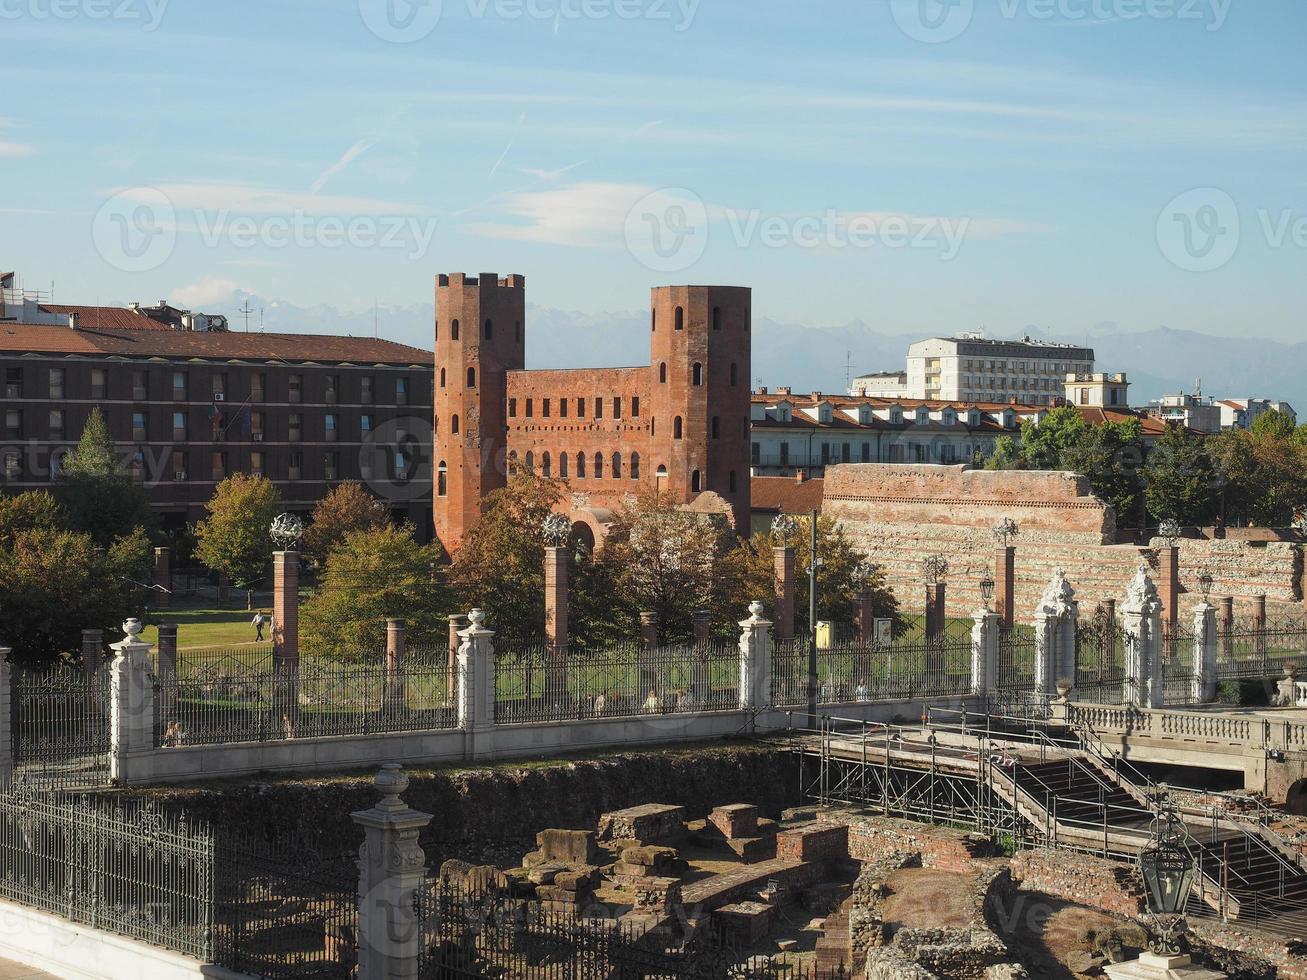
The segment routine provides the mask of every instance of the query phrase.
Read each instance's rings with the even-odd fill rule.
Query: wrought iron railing
[[[971,688],[971,639],[947,632],[931,638],[919,632],[884,643],[842,643],[816,648],[816,690],[818,704],[829,705],[871,701],[966,694]],[[774,644],[772,663],[772,703],[778,707],[795,707],[808,703],[810,640],[800,639]]]
[[[1280,675],[1287,666],[1307,667],[1307,623],[1294,616],[1269,618],[1264,622],[1237,620],[1228,624],[1221,624],[1217,631],[1217,676],[1223,680],[1248,679],[1267,679]]]
[[[84,789],[106,784],[109,776],[110,732],[110,697],[109,670],[105,665],[88,671],[79,665],[60,664],[44,668],[14,667],[11,676],[11,733],[15,773],[31,786],[49,789]]]
[[[457,726],[446,644],[410,648],[402,659],[388,663],[383,650],[356,661],[338,661],[314,658],[280,662],[266,649],[180,652],[175,672],[161,665],[156,681],[156,743],[159,747],[446,729]]]
[[[161,947],[207,962],[211,959],[215,847],[210,831],[190,825],[182,816],[166,814],[148,802],[39,793],[21,781],[0,789],[0,898],[53,914],[69,921]]]
[[[599,649],[576,647],[555,648],[545,642],[495,651],[495,723],[509,724],[694,713],[733,710],[739,707],[739,651],[737,642],[716,641],[700,644],[648,647],[633,643]]]

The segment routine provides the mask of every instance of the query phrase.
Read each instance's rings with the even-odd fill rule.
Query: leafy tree
[[[389,515],[384,504],[372,496],[359,482],[347,481],[338,485],[316,504],[303,538],[303,549],[306,555],[319,564],[324,563],[334,548],[352,532],[362,530],[378,530],[389,525]]]
[[[504,486],[483,497],[481,514],[467,531],[451,562],[449,577],[461,609],[476,607],[485,609],[497,634],[496,643],[507,646],[540,639],[544,622],[544,521],[562,499],[563,483],[536,475],[524,469],[517,469]]]
[[[398,528],[387,525],[347,532],[328,555],[317,592],[302,605],[302,649],[308,654],[352,660],[367,659],[384,646],[387,618],[404,617],[408,644],[436,641],[445,635],[447,618],[454,607],[452,594],[438,576],[439,546],[416,544],[411,524]]]
[[[986,470],[1007,470],[1024,468],[1018,441],[1010,436],[1004,435],[996,438],[993,451],[985,463]]]
[[[1021,455],[1027,467],[1034,469],[1054,470],[1063,468],[1067,453],[1081,443],[1089,428],[1082,415],[1074,407],[1062,406],[1049,411],[1040,422],[1029,418],[1023,421],[1020,432],[1021,444]]]
[[[264,477],[238,473],[228,477],[218,485],[206,507],[209,517],[195,526],[197,558],[208,568],[226,574],[235,585],[247,591],[247,607],[252,606],[252,591],[265,575],[273,550],[273,543],[269,531],[271,523],[281,510],[280,496],[275,486]]]
[[[1064,450],[1061,467],[1088,477],[1093,493],[1112,507],[1119,524],[1126,525],[1132,517],[1139,516],[1144,490],[1142,468],[1144,453],[1141,424],[1136,417],[1118,421],[1108,421],[1096,426],[1086,427],[1078,442]]]
[[[817,618],[845,626],[852,622],[856,595],[864,587],[872,593],[877,617],[894,619],[896,633],[906,625],[899,615],[898,600],[888,585],[883,570],[875,567],[862,587],[858,572],[864,557],[853,545],[842,526],[829,516],[819,516],[817,522],[817,554],[821,560],[817,569]],[[759,599],[774,616],[774,541],[770,532],[757,532],[737,547],[730,557],[731,577],[737,596],[746,603]],[[812,557],[810,517],[797,518],[797,530],[783,543],[796,549],[796,631],[801,634],[811,629],[809,618],[810,573]]]
[[[1277,433],[1284,430],[1271,427],[1271,431],[1228,432],[1208,439],[1208,449],[1216,463],[1222,488],[1223,516],[1227,523],[1251,523],[1258,526],[1286,527],[1307,508],[1307,447],[1300,443],[1295,432],[1286,438]]]
[[[1269,410],[1258,415],[1253,421],[1250,427],[1251,433],[1256,437],[1265,437],[1277,440],[1284,440],[1293,437],[1297,428],[1294,418],[1287,413],[1277,410]]]
[[[1218,511],[1219,501],[1213,491],[1217,483],[1216,468],[1199,438],[1187,432],[1182,426],[1171,425],[1157,442],[1144,469],[1144,476],[1147,486],[1145,493],[1149,513],[1158,520],[1173,519],[1185,526],[1202,526],[1214,520]]]
[[[4,615],[5,643],[13,648],[15,661],[32,664],[52,663],[81,649],[81,629],[98,628],[112,636],[126,617],[142,612],[144,597],[139,585],[147,574],[151,557],[150,542],[141,528],[103,548],[84,532],[44,525],[18,531],[0,546],[0,607]]]
[[[748,600],[741,600],[727,559],[736,541],[728,523],[720,516],[695,513],[679,508],[670,496],[651,489],[631,498],[617,513],[596,560],[614,586],[612,595],[622,610],[625,621],[633,622],[640,611],[657,613],[661,641],[687,640],[692,634],[693,613],[706,609],[714,623],[737,622],[746,614]]]
[[[0,496],[0,549],[11,548],[18,532],[26,530],[62,530],[67,528],[67,517],[52,494],[46,491],[29,491],[15,496]]]
[[[100,409],[92,408],[77,447],[64,456],[62,477],[58,486],[59,498],[67,514],[70,527],[90,534],[98,545],[106,548],[114,539],[128,534],[140,527],[152,532],[156,526],[156,520],[144,491],[126,471],[117,452]]]

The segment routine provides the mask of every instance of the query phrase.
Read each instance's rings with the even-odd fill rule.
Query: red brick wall
[[[849,858],[848,827],[841,824],[823,824],[817,823],[781,832],[777,836],[777,859],[815,863],[843,860]]]

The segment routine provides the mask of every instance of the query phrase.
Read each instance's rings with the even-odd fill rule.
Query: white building
[[[1296,412],[1290,404],[1279,400],[1249,397],[1218,400],[1216,404],[1220,410],[1220,424],[1222,429],[1249,429],[1257,417],[1268,411],[1279,411],[1291,417],[1296,423],[1297,419]]]
[[[1128,392],[1129,384],[1126,374],[1122,373],[1111,374],[1099,372],[1086,374],[1067,374],[1064,384],[1064,392],[1067,405],[1101,408],[1124,408],[1128,406]]]
[[[1198,393],[1192,394],[1182,392],[1151,401],[1147,410],[1149,415],[1169,424],[1179,424],[1201,433],[1218,433],[1222,427],[1222,411],[1218,404]]]
[[[1017,402],[1028,405],[1048,406],[1060,402],[1064,396],[1064,382],[1068,374],[1088,374],[1093,371],[1095,357],[1093,349],[1070,345],[1031,341],[1028,337],[1021,341],[990,340],[979,335],[964,335],[952,338],[935,338],[914,343],[908,348],[906,377],[892,374],[863,375],[851,382],[850,396],[974,402]]]

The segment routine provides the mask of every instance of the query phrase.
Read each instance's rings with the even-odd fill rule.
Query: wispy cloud
[[[376,145],[374,140],[365,138],[357,141],[333,164],[320,174],[311,187],[314,194],[320,193],[331,179],[337,176],[346,170],[350,164]]]
[[[0,158],[13,158],[24,157],[32,155],[36,152],[35,147],[26,144],[11,142],[0,141]]]
[[[560,168],[552,169],[519,168],[519,172],[546,182],[551,182],[584,165],[585,161],[580,161]]]
[[[359,197],[309,194],[253,184],[237,182],[184,182],[180,183],[164,183],[144,188],[120,188],[107,191],[105,196],[120,192],[130,199],[136,198],[152,202],[158,200],[152,192],[162,192],[175,209],[280,215],[300,212],[315,215],[361,214],[366,215],[414,214],[426,213],[427,208],[406,203]]]

